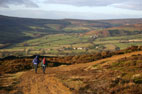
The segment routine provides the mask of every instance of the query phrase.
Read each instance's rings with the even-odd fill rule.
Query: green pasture
[[[142,45],[142,42],[135,42],[121,43],[120,40],[134,40],[132,39],[142,40],[142,34],[136,35],[123,36],[115,37],[106,37],[98,38],[92,41],[90,38],[90,36],[84,35],[85,36],[81,36],[78,34],[53,34],[51,35],[46,35],[42,37],[37,38],[22,42],[22,43],[17,44],[13,45],[6,49],[1,49],[0,52],[2,53],[6,53],[4,52],[10,53],[10,52],[14,54],[15,53],[16,55],[18,50],[19,52],[19,53],[27,55],[41,54],[44,55],[59,55],[68,54],[70,55],[86,53],[91,53],[99,51],[108,50],[117,50],[117,48],[122,49],[124,49],[128,47],[138,45]],[[78,49],[78,48],[82,48],[83,49]]]

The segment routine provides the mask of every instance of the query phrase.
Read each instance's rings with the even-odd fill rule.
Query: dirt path
[[[128,57],[133,55],[142,54],[142,51],[137,51],[139,52],[135,52],[119,55],[113,56],[108,58],[92,62],[83,64],[78,64],[66,66],[62,66],[51,68],[47,68],[46,73],[47,74],[42,74],[41,68],[38,72],[38,74],[35,74],[33,69],[22,74],[20,82],[17,86],[17,89],[16,89],[10,93],[19,94],[73,94],[69,88],[63,85],[63,84],[57,77],[56,79],[56,74],[57,76],[59,71],[60,73],[74,70],[79,69],[87,69],[96,64],[101,64],[99,63],[106,62],[103,64],[107,64],[106,61],[109,61],[109,63],[114,62],[116,60],[123,58]]]
[[[51,75],[43,74],[42,74],[41,70],[39,74],[39,71],[38,74],[35,74],[33,70],[30,71],[25,73],[24,73],[22,77],[21,75],[21,80],[22,80],[20,84],[17,86],[21,88],[18,90],[22,92],[22,94],[72,94],[69,89],[62,84],[59,80]]]

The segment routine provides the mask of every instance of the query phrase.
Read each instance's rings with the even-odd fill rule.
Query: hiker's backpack
[[[43,59],[43,63],[45,66],[46,62],[46,59],[44,57]]]

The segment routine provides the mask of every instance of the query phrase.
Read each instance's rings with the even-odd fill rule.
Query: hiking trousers
[[[42,66],[43,72],[45,75],[46,66]]]
[[[38,64],[34,64],[35,73],[37,73]]]

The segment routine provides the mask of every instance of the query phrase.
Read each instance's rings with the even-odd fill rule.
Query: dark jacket
[[[39,57],[37,55],[33,60],[33,64],[39,64],[40,60],[39,62]]]

